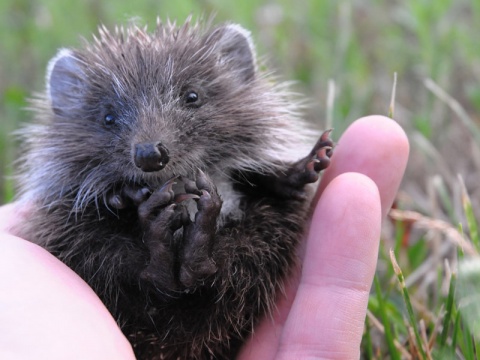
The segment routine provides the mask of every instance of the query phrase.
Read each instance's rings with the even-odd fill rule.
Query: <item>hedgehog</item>
[[[328,167],[333,146],[329,131],[318,132],[301,117],[301,103],[286,82],[279,81],[256,56],[250,32],[239,25],[187,20],[184,24],[157,21],[154,31],[132,24],[109,30],[102,25],[91,41],[84,40],[78,48],[60,49],[47,66],[46,92],[32,99],[35,121],[19,130],[23,146],[18,162],[18,201],[29,205],[30,215],[17,229],[20,235],[46,249],[80,275],[99,296],[131,343],[138,359],[233,359],[260,320],[274,312],[276,300],[284,293],[285,282],[299,264],[298,249],[308,217],[313,186],[322,170]]]

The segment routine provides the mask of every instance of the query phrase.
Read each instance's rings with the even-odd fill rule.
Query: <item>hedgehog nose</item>
[[[169,153],[167,148],[160,142],[154,143],[144,143],[136,144],[134,148],[134,162],[136,166],[145,172],[152,172],[161,170],[165,167],[169,160]]]

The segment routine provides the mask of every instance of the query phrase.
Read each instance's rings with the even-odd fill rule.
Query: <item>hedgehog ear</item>
[[[254,78],[256,70],[256,63],[254,46],[252,41],[250,32],[239,25],[235,24],[229,24],[217,29],[220,33],[220,37],[217,41],[217,47],[219,54],[219,62],[225,65],[238,74],[238,78],[243,82],[246,82]]]
[[[50,60],[47,71],[47,94],[51,102],[52,109],[57,115],[64,116],[70,115],[78,112],[82,107],[86,91],[85,75],[79,59],[75,57],[72,51],[67,49],[61,49],[54,58]]]

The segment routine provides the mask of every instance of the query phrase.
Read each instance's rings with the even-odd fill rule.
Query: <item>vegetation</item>
[[[13,199],[12,163],[18,149],[10,133],[32,117],[25,109],[30,93],[42,90],[46,63],[58,48],[78,45],[82,36],[88,38],[100,23],[110,26],[134,20],[154,27],[156,17],[177,19],[180,23],[190,14],[207,16],[215,12],[217,22],[228,20],[240,23],[252,30],[259,52],[283,79],[296,79],[296,91],[306,95],[311,104],[306,116],[323,130],[327,125],[325,119],[331,117],[337,137],[355,118],[372,113],[388,114],[394,73],[398,74],[394,118],[404,127],[412,143],[411,159],[394,209],[385,223],[377,273],[371,296],[362,347],[362,356],[367,359],[476,359],[480,350],[479,265],[480,242],[476,217],[480,210],[480,47],[477,42],[480,31],[480,2],[473,0],[339,0],[305,0],[300,4],[295,0],[263,1],[246,0],[233,4],[217,0],[187,0],[172,2],[147,0],[104,2],[86,0],[66,3],[59,0],[2,0],[0,7],[0,204]],[[331,115],[327,116],[328,81],[335,84],[335,101]]]

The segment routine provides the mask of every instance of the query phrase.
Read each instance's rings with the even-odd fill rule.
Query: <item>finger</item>
[[[302,275],[296,296],[284,327],[275,359],[313,358],[344,359],[359,358],[359,350],[370,289],[376,265],[381,223],[381,210],[378,189],[374,182],[366,176],[356,173],[345,173],[332,180],[324,190],[313,216],[311,229],[307,245]]]
[[[237,360],[244,360],[273,359],[277,351],[284,325],[286,321],[296,293],[300,276],[299,270],[287,284],[285,296],[281,296],[277,302],[277,306],[271,315],[266,317],[255,329],[253,335],[241,350]]]
[[[22,239],[0,232],[0,294],[2,294],[0,310],[0,359],[6,353],[8,358],[23,359],[47,358],[52,359],[134,359],[132,348],[103,304],[83,280],[64,264],[40,247]]]
[[[314,202],[315,203],[328,184],[339,174],[347,172],[357,172],[367,175],[375,182],[380,192],[382,207],[382,215],[385,216],[392,204],[406,167],[409,151],[409,143],[404,131],[396,122],[389,118],[377,115],[362,118],[354,122],[339,139],[334,151],[330,166],[323,175]]]

